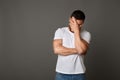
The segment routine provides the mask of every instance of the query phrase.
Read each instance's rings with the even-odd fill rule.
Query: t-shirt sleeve
[[[62,28],[58,28],[55,32],[54,37],[54,39],[62,39],[63,35],[63,33],[61,29]]]
[[[89,44],[91,41],[91,36],[90,32],[85,32],[82,34],[82,38]]]

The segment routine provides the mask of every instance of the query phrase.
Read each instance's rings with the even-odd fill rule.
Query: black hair
[[[74,17],[79,20],[83,20],[84,22],[85,18],[85,15],[83,11],[79,10],[75,10],[75,12],[74,10],[70,17]]]

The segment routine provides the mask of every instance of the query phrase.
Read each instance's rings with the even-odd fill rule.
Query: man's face
[[[76,19],[76,21],[79,27],[83,27],[82,26],[84,22],[85,21]],[[69,23],[73,22],[73,18],[71,17],[70,16]]]

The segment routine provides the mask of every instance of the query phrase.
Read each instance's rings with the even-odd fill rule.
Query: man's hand
[[[70,26],[72,30],[72,31],[77,32],[75,31],[80,31],[81,27],[81,26],[73,16],[70,21]]]

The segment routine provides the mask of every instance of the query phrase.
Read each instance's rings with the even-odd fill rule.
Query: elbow
[[[54,49],[54,54],[58,54],[58,50],[56,49]]]
[[[85,51],[79,49],[76,51],[80,54],[81,54]]]
[[[84,54],[82,55],[86,54],[88,47],[86,46],[84,47],[76,46],[76,49],[79,55],[80,53],[81,55]]]
[[[79,54],[83,53],[84,52],[83,48],[82,48],[78,46],[76,46],[76,49]]]
[[[81,55],[86,53],[86,49],[77,49],[78,53],[81,54]]]
[[[54,48],[54,54],[59,54],[60,53],[60,49],[58,48]]]
[[[83,50],[81,53],[81,55],[86,55],[87,51],[88,50]]]

